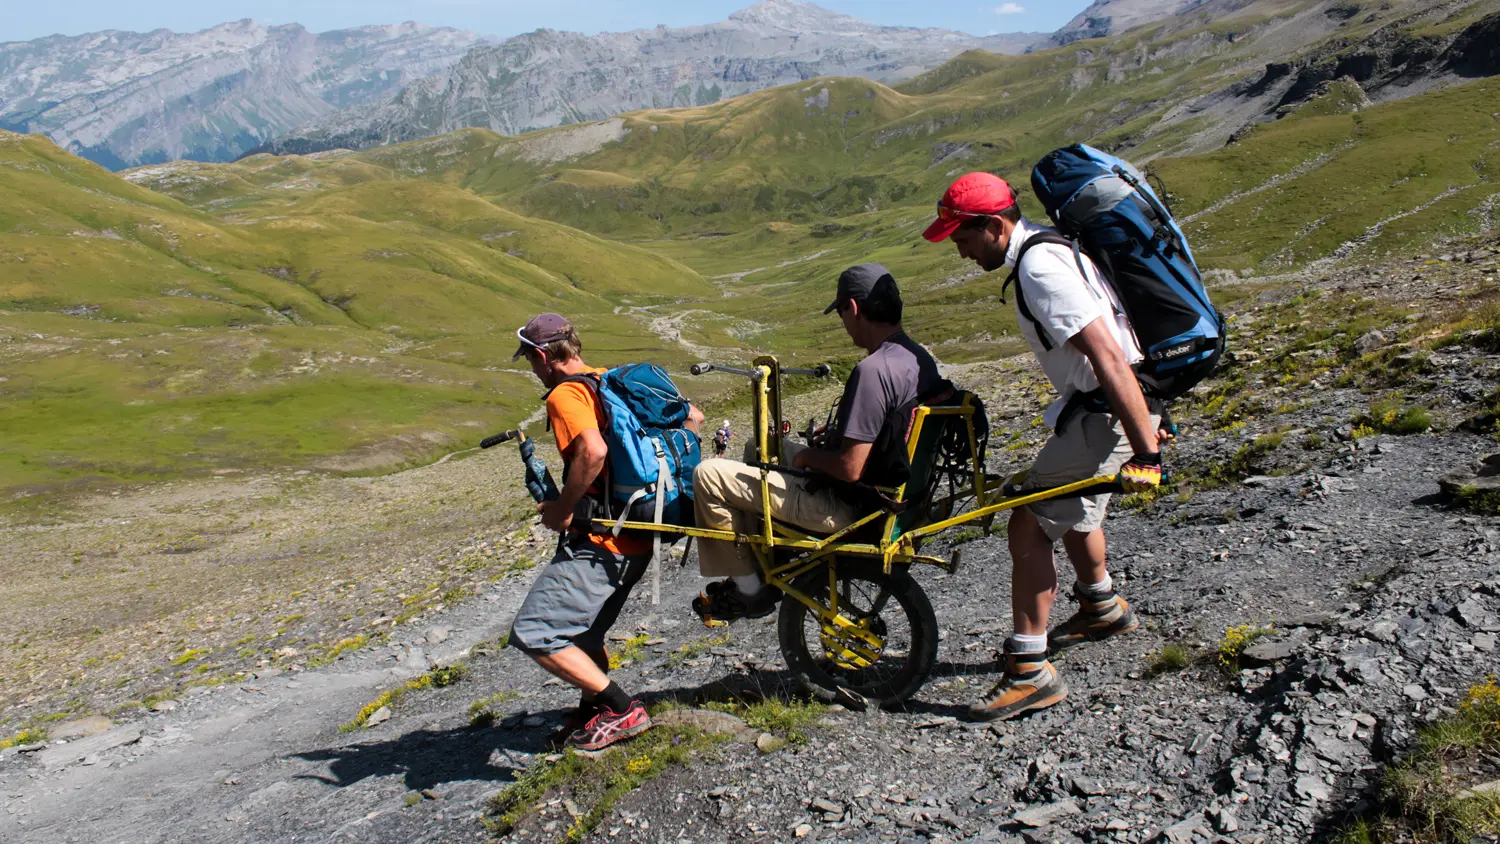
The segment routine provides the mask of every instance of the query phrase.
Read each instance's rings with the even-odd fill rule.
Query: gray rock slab
[[[97,735],[51,746],[37,753],[36,758],[45,768],[54,769],[75,763],[86,757],[137,742],[142,738],[142,730],[137,727],[119,727]]]
[[[99,715],[93,715],[59,723],[48,730],[49,737],[53,739],[73,739],[90,737],[102,734],[110,730],[114,725],[107,717]]]
[[[1048,825],[1064,817],[1079,814],[1081,810],[1076,801],[1069,799],[1028,808],[1017,812],[1013,817],[1016,822],[1028,827],[1037,828]]]

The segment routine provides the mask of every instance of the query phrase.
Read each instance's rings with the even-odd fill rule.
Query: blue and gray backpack
[[[605,424],[602,432],[609,450],[606,472],[607,488],[601,491],[602,516],[616,519],[616,534],[625,520],[692,525],[693,471],[702,459],[699,436],[683,427],[688,417],[690,404],[661,367],[643,362],[611,369],[600,375],[590,373],[571,376],[565,380],[583,383],[596,393],[604,410]]]
[[[1048,242],[1072,246],[1082,272],[1081,251],[1088,254],[1115,291],[1145,356],[1136,373],[1145,392],[1151,399],[1170,400],[1179,397],[1216,370],[1225,345],[1225,322],[1210,302],[1199,271],[1184,236],[1166,206],[1135,167],[1125,161],[1080,143],[1050,152],[1032,169],[1032,188],[1063,237],[1049,233],[1037,234],[1022,244],[1016,267],[1032,245]],[[1045,349],[1053,344],[1027,306],[1023,290],[1018,293],[1019,311],[1034,323]]]

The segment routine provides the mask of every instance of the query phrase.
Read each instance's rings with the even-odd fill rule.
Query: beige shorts
[[[1114,475],[1132,457],[1133,449],[1118,419],[1109,414],[1079,412],[1066,424],[1061,435],[1054,434],[1047,440],[1028,473],[1022,489],[1048,488],[1102,475]],[[1111,494],[1038,502],[1027,506],[1040,523],[1049,539],[1056,541],[1069,531],[1088,533],[1098,529],[1104,520]],[[1150,422],[1153,430],[1159,425],[1160,417],[1153,415]]]

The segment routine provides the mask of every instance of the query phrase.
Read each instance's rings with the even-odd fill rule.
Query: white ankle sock
[[[756,574],[731,576],[731,579],[738,591],[745,596],[753,596],[759,593],[763,586],[760,576]]]
[[[1103,596],[1107,595],[1113,591],[1112,586],[1113,584],[1112,577],[1107,571],[1101,581],[1091,584],[1079,582],[1079,591],[1085,594],[1096,596]]]
[[[1010,640],[1013,645],[1014,653],[1021,654],[1033,654],[1046,653],[1048,649],[1047,644],[1047,634],[1029,635],[1013,633]]]

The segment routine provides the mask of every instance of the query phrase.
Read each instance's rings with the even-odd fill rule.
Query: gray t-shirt
[[[943,383],[936,362],[928,352],[901,331],[890,337],[875,351],[857,365],[848,379],[836,413],[835,427],[839,435],[833,447],[841,447],[843,438],[872,443],[877,441],[888,416],[892,411],[931,393]]]

